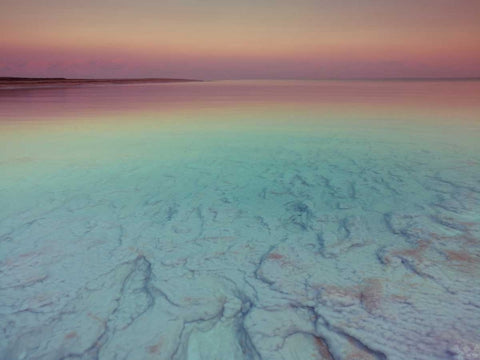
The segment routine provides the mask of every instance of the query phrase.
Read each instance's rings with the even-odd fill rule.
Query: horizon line
[[[419,76],[413,77],[327,77],[321,78],[283,77],[273,78],[267,77],[245,78],[206,79],[197,79],[173,77],[58,77],[4,76],[0,76],[0,81],[74,81],[134,81],[170,80],[177,81],[231,81],[254,80],[276,80],[280,81],[284,80],[311,81],[480,81],[480,76],[445,77],[446,76],[438,77]]]

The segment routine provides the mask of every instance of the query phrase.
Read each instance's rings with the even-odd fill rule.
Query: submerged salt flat
[[[480,130],[480,83],[255,82],[218,83],[64,89],[1,93],[0,210],[0,359],[480,359]]]

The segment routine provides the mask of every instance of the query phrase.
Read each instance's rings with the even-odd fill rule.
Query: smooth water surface
[[[352,81],[235,81],[198,83],[90,86],[0,90],[0,359],[413,359],[480,359],[480,116],[480,82]]]

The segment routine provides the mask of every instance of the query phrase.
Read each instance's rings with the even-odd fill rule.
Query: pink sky
[[[412,0],[396,1],[374,0],[264,0],[260,1],[204,0],[139,0],[134,2],[125,0],[87,0],[83,1],[63,0],[0,0],[0,76],[128,77],[176,77],[210,79],[267,78],[395,77],[459,77],[480,76],[480,0]]]

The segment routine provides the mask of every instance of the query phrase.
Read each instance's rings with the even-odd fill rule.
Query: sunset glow
[[[160,1],[142,0],[135,2],[102,0],[85,2],[50,0],[38,2],[2,0],[0,4],[0,76],[129,77],[189,77],[207,79],[260,78],[401,77],[480,77],[480,2],[473,0],[448,1],[444,0],[430,0],[394,2],[374,0],[318,1],[311,0],[291,1],[197,1]]]

